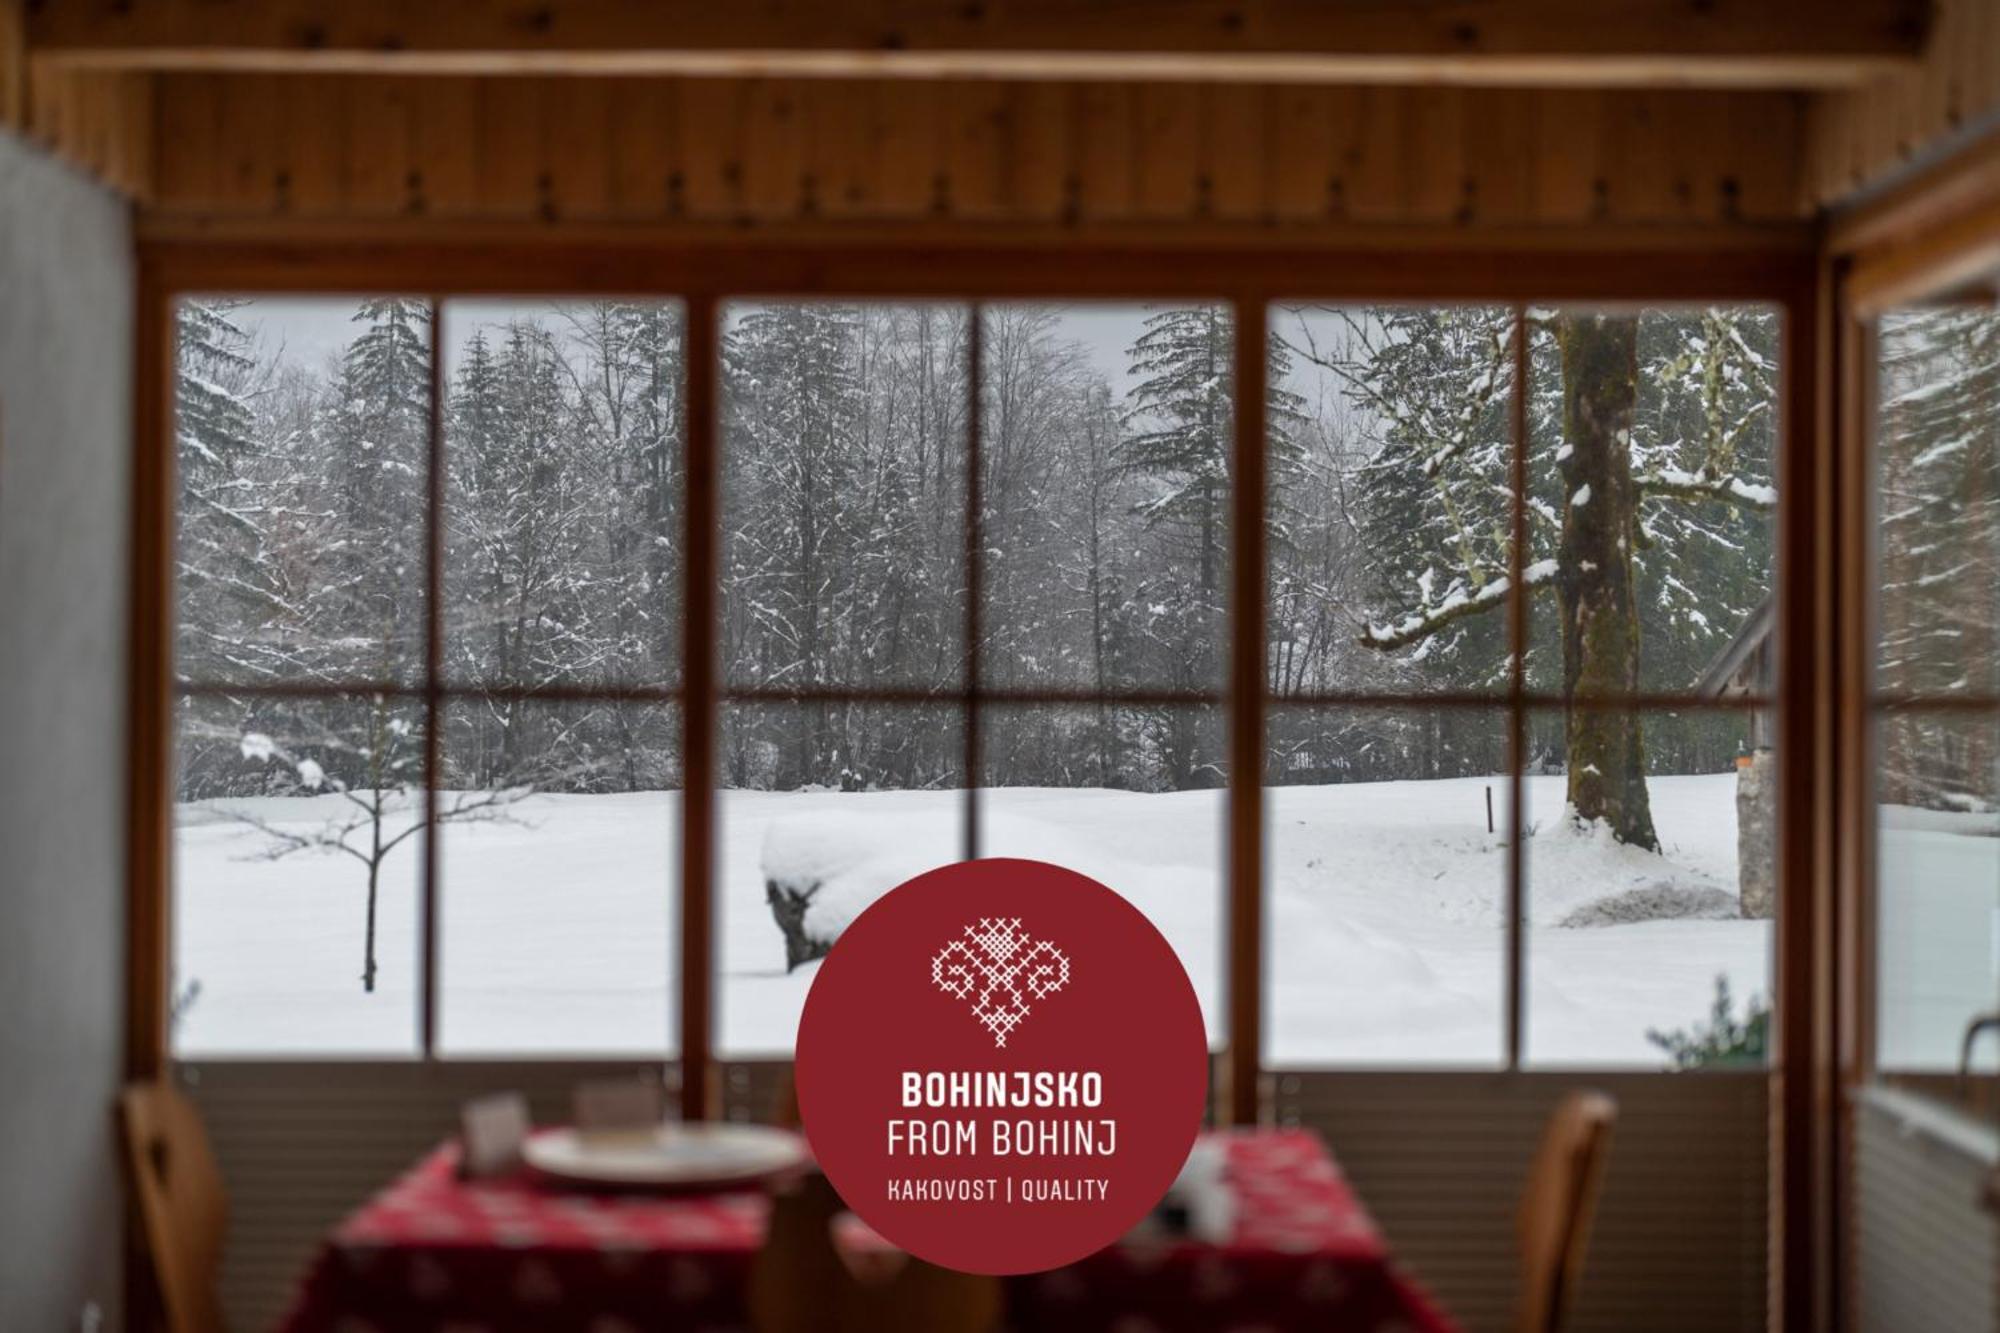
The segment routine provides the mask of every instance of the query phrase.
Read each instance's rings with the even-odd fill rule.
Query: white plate
[[[532,1136],[525,1145],[522,1157],[531,1168],[561,1180],[600,1186],[613,1185],[689,1188],[747,1184],[791,1168],[806,1160],[803,1140],[794,1133],[762,1125],[716,1123],[686,1125],[668,1124],[654,1130],[585,1134],[572,1129],[549,1130]]]

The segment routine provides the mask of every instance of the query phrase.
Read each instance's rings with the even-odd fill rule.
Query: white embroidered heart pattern
[[[1022,930],[1019,918],[981,918],[977,924],[964,927],[964,938],[948,941],[932,960],[933,983],[956,999],[971,999],[973,1016],[994,1035],[996,1047],[1005,1047],[1008,1035],[1030,1013],[1030,999],[1041,1000],[1066,987],[1071,972],[1068,957],[1046,940],[1031,940]]]

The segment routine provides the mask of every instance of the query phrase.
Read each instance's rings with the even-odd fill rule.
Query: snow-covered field
[[[1505,845],[1486,830],[1484,779],[1273,788],[1269,803],[1268,1060],[1276,1065],[1496,1062],[1501,1054]],[[441,845],[441,1048],[449,1055],[661,1052],[672,1029],[676,794],[530,797],[507,822],[446,827]],[[205,805],[182,808],[178,858],[178,983],[200,985],[176,1035],[183,1054],[409,1053],[415,1044],[416,842],[391,857],[380,914],[381,981],[371,996],[359,986],[364,881],[358,860],[317,853],[255,860],[266,839]],[[1769,994],[1770,926],[1740,919],[1664,920],[1586,928],[1557,925],[1578,908],[1640,888],[1735,889],[1734,775],[1655,778],[1652,801],[1666,856],[1656,857],[1570,830],[1560,818],[1562,778],[1529,779],[1529,1058],[1550,1063],[1662,1063],[1645,1030],[1684,1027],[1705,1017],[1721,974],[1738,997]],[[828,881],[826,912],[854,911],[894,881],[957,855],[964,799],[958,793],[739,793],[722,794],[719,1042],[727,1056],[787,1051],[813,966],[786,973],[782,940],[765,901],[765,872]],[[1144,795],[1102,790],[998,789],[981,796],[989,851],[1061,862],[1105,881],[1140,905],[1180,951],[1216,1032],[1221,1031],[1221,794]],[[1932,968],[1930,1009],[1904,1024],[1917,1047],[1981,985],[1992,1003],[1991,953],[1968,947],[1947,974]],[[1994,856],[1996,839],[1889,829],[1886,844],[1927,860]],[[334,797],[248,801],[263,819],[308,825],[324,818]]]

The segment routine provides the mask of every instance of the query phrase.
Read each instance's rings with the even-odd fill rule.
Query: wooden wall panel
[[[2000,0],[1938,0],[1935,30],[1922,63],[1910,70],[1880,77],[1852,90],[1822,93],[1811,98],[1807,139],[1806,189],[1809,204],[1830,207],[1886,183],[1907,170],[1985,133],[2000,132]]]
[[[938,81],[460,78],[171,73],[154,76],[160,131],[146,156],[153,217],[173,221],[379,222],[405,218],[527,224],[695,222],[771,228],[801,222],[1194,228],[1225,234],[1340,223],[1485,227],[1793,222],[1802,215],[1802,96],[1787,93]],[[116,158],[117,121],[86,118],[61,136],[90,158]]]
[[[1568,1328],[1577,1333],[1767,1333],[1766,1295],[1769,1163],[1766,1148],[1770,1098],[1767,1080],[1754,1074],[1523,1071],[1518,1073],[1356,1071],[1270,1073],[1275,1120],[1321,1131],[1396,1253],[1469,1333],[1494,1333],[1511,1327],[1517,1275],[1513,1225],[1527,1168],[1552,1107],[1563,1094],[1583,1085],[1608,1093],[1619,1102],[1599,1208]]]
[[[309,1061],[284,1063],[228,1062],[177,1065],[177,1075],[203,1113],[229,1198],[230,1212],[220,1292],[231,1329],[272,1329],[282,1317],[319,1242],[348,1213],[456,1131],[459,1107],[470,1098],[508,1089],[524,1094],[538,1123],[560,1123],[571,1116],[571,1089],[582,1079],[623,1077],[657,1068],[637,1062],[469,1062],[395,1063]],[[659,1071],[672,1089],[676,1070],[670,1066]]]

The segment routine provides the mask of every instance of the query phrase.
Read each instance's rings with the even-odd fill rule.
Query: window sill
[[[1880,1084],[1869,1084],[1857,1088],[1852,1095],[1857,1106],[1872,1109],[1890,1119],[1902,1135],[1920,1138],[1954,1152],[1985,1168],[2000,1167],[2000,1126],[1978,1118],[1962,1108],[1913,1091]]]

